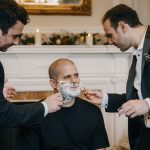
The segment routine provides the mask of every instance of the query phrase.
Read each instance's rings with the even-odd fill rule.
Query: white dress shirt
[[[135,71],[136,71],[134,82],[134,88],[137,89],[137,92],[139,99],[143,99],[143,97],[141,91],[141,72],[142,58],[143,46],[145,37],[145,33],[142,39],[138,48],[137,49],[133,48],[133,57],[135,55],[137,60],[136,65]]]
[[[48,113],[48,105],[43,101],[44,102],[40,102],[43,104],[44,108],[44,118]]]

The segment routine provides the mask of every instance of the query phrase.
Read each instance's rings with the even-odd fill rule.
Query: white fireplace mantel
[[[77,45],[79,46],[74,45],[70,45],[62,46],[64,45],[58,46],[59,45],[55,46],[51,45],[51,46],[46,45],[44,46],[14,46],[10,48],[9,49],[6,53],[13,54],[13,53],[17,54],[26,53],[24,54],[37,53],[35,54],[40,53],[44,54],[46,53],[53,54],[62,53],[67,54],[65,53],[74,54],[92,54],[99,53],[97,54],[104,53],[121,54],[122,52],[117,48],[113,46],[107,45],[96,45],[92,46],[84,45]],[[131,52],[131,50],[125,52],[125,54],[130,54]]]
[[[104,87],[106,82],[112,85],[118,80],[126,80],[128,72],[130,61],[131,51],[123,53],[117,48],[113,46],[105,46],[48,46],[14,46],[9,49],[6,53],[1,53],[0,58],[3,63],[5,70],[6,77],[8,78],[9,84],[14,85],[18,91],[31,91],[38,90],[42,91],[47,90],[51,90],[48,81],[48,68],[50,64],[55,60],[61,58],[68,58],[74,61],[77,66],[83,83],[87,86],[94,88],[99,88],[98,83],[101,84],[102,82]]]

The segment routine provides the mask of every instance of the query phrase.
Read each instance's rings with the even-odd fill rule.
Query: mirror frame
[[[81,15],[90,16],[91,14],[92,9],[91,6],[92,0],[80,0],[80,4],[69,4],[53,5],[49,5],[37,4],[35,5],[27,3],[29,4],[21,4],[20,2],[20,5],[24,7],[27,11],[28,12],[30,13],[28,14],[41,15]]]

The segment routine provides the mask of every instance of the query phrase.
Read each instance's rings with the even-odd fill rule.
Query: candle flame
[[[39,32],[39,29],[36,29],[36,32]]]

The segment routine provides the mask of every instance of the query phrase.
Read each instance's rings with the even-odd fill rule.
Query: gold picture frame
[[[37,3],[31,2],[33,3],[25,2],[24,2],[25,0],[22,2],[20,2],[21,0],[20,1],[18,0],[19,4],[23,6],[29,13],[29,14],[40,15],[82,15],[89,16],[91,15],[91,11],[92,7],[91,5],[92,1],[91,3],[92,0],[79,0],[81,1],[77,4],[70,3],[70,4],[51,5],[50,5],[47,3]]]

